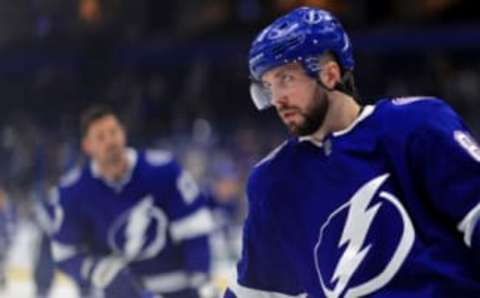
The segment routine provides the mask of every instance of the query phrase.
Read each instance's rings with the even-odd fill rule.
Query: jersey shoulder
[[[298,144],[297,140],[292,138],[285,141],[270,152],[254,166],[248,180],[247,191],[255,190],[256,191],[270,184],[269,181],[280,180],[283,174],[288,173],[288,163],[292,160],[291,157],[294,153],[296,144]]]
[[[58,184],[57,188],[62,192],[71,193],[81,190],[84,186],[87,179],[87,166],[76,166],[63,174],[60,178]]]
[[[406,97],[387,99],[380,101],[376,107],[376,118],[385,133],[390,134],[396,133],[401,135],[406,134],[420,130],[431,129],[443,129],[450,126],[456,126],[461,121],[458,116],[448,104],[441,99],[434,97],[429,97],[424,96],[420,97]]]
[[[78,166],[68,171],[60,178],[56,188],[49,194],[51,195],[53,194],[59,197],[55,199],[63,205],[68,205],[77,206],[84,197],[85,199],[85,193],[88,193],[88,182],[89,178],[88,169],[88,164],[84,166]]]
[[[153,168],[167,166],[175,162],[173,154],[169,151],[157,149],[148,149],[144,151],[143,155],[146,165]]]
[[[82,180],[83,172],[81,167],[75,167],[65,173],[60,177],[59,182],[59,187],[62,188],[72,188],[77,185],[80,184],[81,180]]]
[[[145,178],[149,181],[154,184],[158,184],[162,181],[170,180],[170,178],[178,175],[181,171],[181,166],[177,161],[172,153],[168,151],[156,149],[148,149],[139,153],[139,159],[138,163],[139,171],[136,171],[137,175],[136,178],[141,177]],[[146,175],[138,175],[140,171],[148,174]]]
[[[288,157],[292,152],[295,146],[298,142],[295,138],[291,138],[286,140],[268,153],[267,155],[254,165],[252,174],[253,173],[267,171],[269,171],[272,167],[277,166],[283,161],[288,158]]]

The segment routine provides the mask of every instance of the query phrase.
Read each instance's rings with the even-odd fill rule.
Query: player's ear
[[[319,80],[324,84],[327,89],[334,89],[337,83],[340,81],[341,77],[341,71],[339,65],[334,61],[330,60],[323,63],[322,63],[321,67],[321,71],[319,71]]]

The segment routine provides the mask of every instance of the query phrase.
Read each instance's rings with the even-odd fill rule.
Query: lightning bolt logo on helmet
[[[400,269],[408,255],[414,243],[415,233],[412,223],[405,209],[397,198],[389,192],[383,191],[376,195],[389,177],[388,173],[377,177],[367,182],[353,195],[351,199],[334,211],[320,229],[319,238],[314,250],[315,264],[320,284],[326,297],[331,298],[350,298],[363,297],[380,289],[388,283]]]

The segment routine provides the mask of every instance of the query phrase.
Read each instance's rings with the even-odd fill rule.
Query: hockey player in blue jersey
[[[191,176],[179,166],[170,153],[161,151],[139,151],[126,147],[126,133],[117,116],[108,107],[94,106],[86,111],[82,118],[82,148],[91,160],[81,169],[75,170],[63,177],[52,199],[52,213],[55,219],[55,231],[52,246],[54,259],[59,268],[69,275],[81,286],[91,284],[102,291],[106,298],[144,298],[149,297],[180,298],[199,297],[198,290],[208,279],[210,256],[207,237],[212,228],[212,220],[203,198]]]
[[[480,148],[459,116],[441,100],[427,97],[380,99],[376,105],[360,106],[353,81],[354,62],[349,38],[336,18],[327,11],[304,7],[279,18],[259,34],[253,42],[249,61],[252,97],[259,110],[273,106],[293,136],[255,166],[248,182],[249,213],[244,226],[243,251],[238,267],[238,282],[230,286],[225,296],[244,298],[264,297],[393,298],[480,298]]]

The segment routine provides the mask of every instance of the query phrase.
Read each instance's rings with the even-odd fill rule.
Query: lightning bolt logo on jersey
[[[351,200],[335,211],[321,228],[319,239],[315,249],[315,262],[319,280],[326,297],[331,298],[343,297],[348,298],[362,297],[374,292],[388,283],[398,271],[411,249],[414,241],[414,229],[408,214],[397,198],[389,192],[376,193],[389,175],[385,174],[375,178],[368,182],[357,191]],[[375,225],[376,221],[382,223],[381,229],[386,229],[383,225],[387,223],[400,228],[397,234],[392,233],[388,239],[381,239],[382,244],[367,241],[367,237],[370,233],[374,233],[379,229]],[[338,245],[329,248],[329,244],[335,244],[335,240],[338,236],[336,227],[341,227],[343,221],[344,227]],[[383,255],[387,257],[383,261],[384,268],[368,264],[383,264],[377,260]],[[332,256],[337,255],[340,251],[341,255],[336,265]],[[388,221],[375,219],[388,216]],[[334,268],[334,273],[330,274],[329,265]],[[386,228],[394,232],[396,228]],[[378,259],[374,262],[370,261],[372,258]],[[362,277],[354,279],[356,274]],[[363,264],[362,272],[358,271]],[[368,239],[376,239],[376,237],[368,237]],[[389,241],[391,245],[384,245]],[[357,284],[351,282],[353,278]]]
[[[74,175],[67,175],[58,188],[59,204],[57,203],[59,228],[53,236],[52,249],[54,258],[58,266],[80,284],[90,282],[101,288],[105,288],[115,281],[115,277],[128,270],[146,289],[156,293],[179,293],[183,291],[190,291],[196,286],[191,279],[206,278],[209,268],[209,258],[208,235],[214,227],[213,222],[204,200],[191,176],[179,166],[169,153],[160,151],[138,152],[129,148],[127,154],[130,167],[126,180],[114,185],[102,179],[95,170],[94,164],[88,164]]]
[[[168,219],[164,212],[159,208],[154,206],[153,197],[150,195],[139,201],[139,203],[118,218],[113,225],[109,232],[108,238],[110,246],[116,254],[124,256],[127,260],[144,260],[157,256],[166,244]]]
[[[416,97],[397,100],[384,99],[374,106],[367,106],[351,126],[344,130],[332,133],[323,144],[308,137],[291,138],[256,165],[249,179],[247,190],[249,208],[244,230],[242,258],[238,265],[238,283],[229,287],[226,297],[325,298],[478,298],[480,291],[480,180],[479,147],[460,118],[440,99]]]

